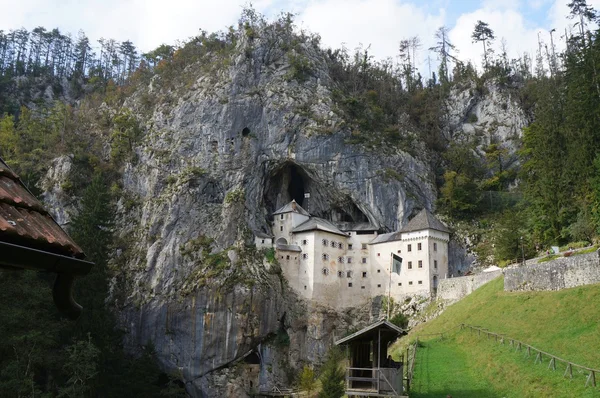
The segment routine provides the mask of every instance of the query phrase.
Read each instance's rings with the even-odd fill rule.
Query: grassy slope
[[[587,286],[555,292],[508,293],[503,291],[503,278],[489,283],[461,301],[448,308],[439,318],[413,329],[408,339],[418,336],[426,342],[418,357],[413,393],[415,397],[436,397],[451,394],[456,397],[526,397],[549,396],[557,397],[582,396],[600,396],[600,389],[584,388],[585,376],[577,373],[572,381],[561,378],[565,367],[559,364],[555,373],[547,369],[548,359],[541,365],[534,365],[533,358],[525,358],[523,353],[516,353],[506,346],[479,337],[469,332],[456,330],[444,342],[425,334],[444,332],[462,323],[478,325],[528,343],[540,349],[585,366],[600,369],[600,285]]]

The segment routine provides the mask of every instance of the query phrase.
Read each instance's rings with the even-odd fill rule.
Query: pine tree
[[[343,397],[345,393],[344,382],[345,374],[339,363],[341,359],[341,352],[334,347],[330,351],[327,359],[324,365],[320,376],[321,384],[321,390],[318,396],[320,398],[339,398]]]
[[[487,70],[488,68],[488,63],[487,54],[488,50],[486,48],[486,42],[489,42],[495,39],[494,32],[490,29],[488,24],[480,20],[478,20],[473,31],[472,36],[473,42],[482,42],[484,50],[483,54],[484,56],[484,69]]]

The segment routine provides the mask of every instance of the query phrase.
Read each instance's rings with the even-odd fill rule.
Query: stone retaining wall
[[[485,272],[475,275],[444,279],[439,282],[437,293],[437,297],[446,301],[455,302],[470,294],[475,290],[490,281],[496,278],[502,274],[503,270],[496,270],[498,271]]]
[[[600,261],[599,252],[592,253],[560,258],[544,263],[508,269],[505,270],[505,276],[504,287],[505,291],[530,291],[557,290],[590,284],[600,283]]]

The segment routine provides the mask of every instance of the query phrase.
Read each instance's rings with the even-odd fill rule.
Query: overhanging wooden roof
[[[342,345],[350,343],[354,341],[370,341],[376,338],[376,337],[380,331],[385,333],[394,335],[396,337],[406,334],[407,332],[399,327],[384,319],[379,321],[364,328],[358,331],[335,342],[335,345]]]
[[[71,318],[75,318],[79,316],[81,308],[72,298],[72,286],[75,276],[87,274],[91,268],[93,264],[83,260],[85,256],[81,249],[56,222],[46,210],[41,203],[25,186],[15,173],[0,158],[0,268],[11,269],[28,269],[54,272],[58,274],[53,291],[54,300],[59,310]]]

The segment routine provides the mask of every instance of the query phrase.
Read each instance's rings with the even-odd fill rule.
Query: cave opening
[[[249,136],[250,132],[250,129],[248,127],[244,127],[246,128],[243,128],[242,132],[242,136],[245,137]]]
[[[302,207],[304,200],[305,189],[304,180],[302,176],[299,172],[296,167],[292,166],[290,169],[290,180],[288,186],[288,192],[291,198]]]
[[[275,170],[267,179],[264,194],[264,199],[267,210],[271,213],[293,200],[302,207],[306,202],[304,196],[308,189],[311,181],[306,172],[299,166],[291,162],[287,162]]]

